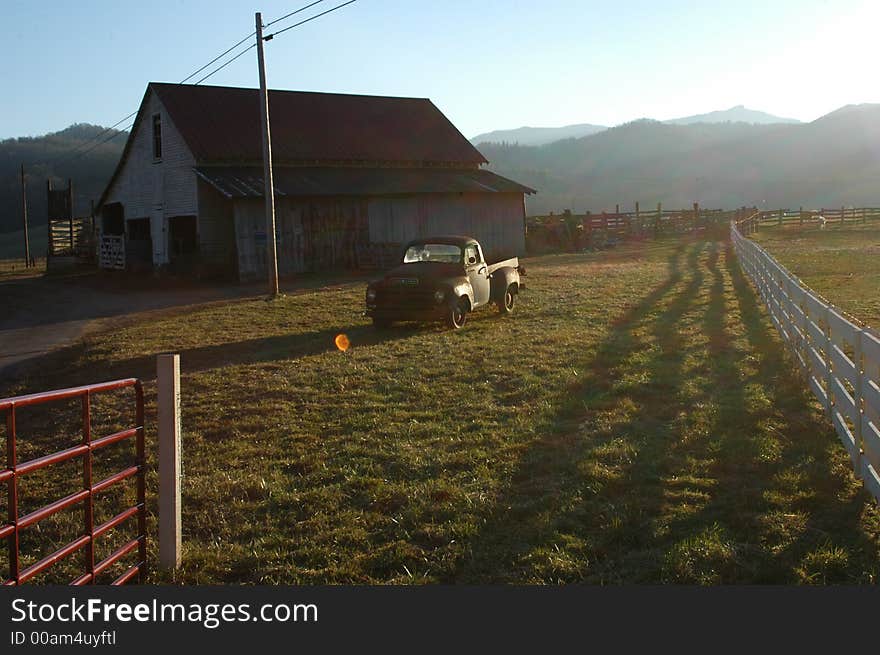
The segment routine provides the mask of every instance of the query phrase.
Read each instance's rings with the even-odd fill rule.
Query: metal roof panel
[[[467,169],[463,170],[439,168],[435,169],[326,167],[277,167],[273,169],[275,194],[279,196],[372,196],[427,193],[535,193],[532,189],[484,169]],[[264,185],[262,167],[200,166],[194,169],[199,176],[228,198],[262,197]]]

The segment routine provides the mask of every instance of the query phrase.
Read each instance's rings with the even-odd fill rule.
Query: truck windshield
[[[458,263],[462,262],[462,252],[460,247],[455,245],[445,244],[424,243],[412,245],[406,250],[403,261],[404,263],[425,262]]]

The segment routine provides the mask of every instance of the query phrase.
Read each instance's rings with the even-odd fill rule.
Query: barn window
[[[152,118],[153,153],[153,158],[157,160],[162,158],[161,120],[160,114],[155,114]]]

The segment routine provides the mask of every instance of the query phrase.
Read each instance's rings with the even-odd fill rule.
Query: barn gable
[[[135,252],[144,259],[144,264],[168,262],[168,232],[166,224],[168,218],[180,216],[196,216],[198,207],[194,171],[196,161],[174,120],[156,93],[148,86],[119,163],[97,207],[101,212],[110,205],[121,205],[124,224],[103,225],[103,233],[124,234],[128,253]],[[161,152],[159,157],[154,157],[153,145],[154,117],[158,117],[161,134]],[[107,214],[113,216],[118,214],[111,209]]]

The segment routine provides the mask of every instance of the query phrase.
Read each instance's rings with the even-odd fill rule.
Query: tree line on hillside
[[[91,201],[98,200],[115,168],[123,149],[127,133],[114,130],[102,134],[106,128],[88,124],[75,124],[61,131],[43,136],[14,138],[0,141],[0,232],[7,232],[21,229],[21,192],[20,169],[24,163],[27,187],[29,225],[44,225],[47,220],[47,180],[52,179],[54,188],[66,188],[68,179],[73,179],[75,213],[81,216],[88,215]]]
[[[675,125],[649,120],[639,120],[579,139],[568,139],[541,146],[482,143],[477,146],[495,171],[539,190],[527,199],[528,214],[544,214],[569,209],[575,212],[613,210],[616,203],[629,209],[636,200],[646,208],[660,201],[666,207],[689,207],[694,201],[707,208],[730,208],[744,205],[771,208],[870,206],[880,202],[880,104],[843,108],[811,123],[760,125],[733,123]]]

